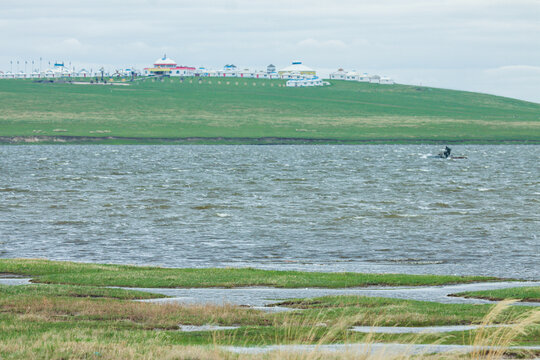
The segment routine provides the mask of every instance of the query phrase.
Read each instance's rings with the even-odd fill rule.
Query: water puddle
[[[30,284],[31,278],[26,278],[16,275],[7,274],[3,274],[1,275],[0,276],[0,285],[26,285]]]
[[[179,331],[186,332],[210,331],[225,330],[234,330],[239,328],[239,326],[230,326],[208,325],[203,325],[199,326],[193,325],[179,325]]]
[[[236,353],[247,354],[261,354],[271,352],[294,352],[301,353],[324,352],[340,352],[356,354],[400,355],[413,355],[437,353],[467,353],[480,350],[496,349],[496,347],[487,346],[483,347],[468,345],[443,345],[421,344],[377,343],[370,344],[340,344],[318,345],[274,345],[258,347],[246,347],[232,346],[224,347],[225,350]],[[522,346],[518,347],[509,347],[509,349],[518,350],[540,350],[540,346]]]
[[[464,331],[477,329],[481,327],[487,328],[508,326],[510,325],[454,325],[452,326],[441,326],[419,327],[382,327],[372,326],[374,327],[366,326],[355,326],[350,329],[351,331],[365,333],[379,333],[396,334],[417,333],[419,334],[451,332],[456,331]]]
[[[335,289],[307,288],[294,289],[259,287],[233,288],[178,288],[174,289],[160,288],[128,288],[130,289],[165,295],[170,298],[142,300],[140,301],[194,304],[229,304],[247,306],[254,308],[268,308],[284,299],[309,298],[327,296],[352,295],[389,298],[459,304],[486,304],[495,302],[481,299],[454,297],[448,295],[460,292],[499,289],[513,287],[540,286],[540,282],[495,282],[438,286],[408,287],[378,287]],[[528,303],[522,302],[514,305],[540,306],[540,303]],[[287,311],[289,308],[281,308],[275,311]]]

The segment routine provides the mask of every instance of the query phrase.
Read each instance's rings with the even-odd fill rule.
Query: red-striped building
[[[148,76],[194,76],[196,69],[195,67],[179,66],[173,59],[167,58],[165,54],[163,57],[156,60],[153,67],[149,68],[145,68],[143,71],[143,75]]]

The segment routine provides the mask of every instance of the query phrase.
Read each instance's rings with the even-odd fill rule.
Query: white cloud
[[[487,69],[483,72],[488,75],[495,76],[509,76],[516,77],[514,76],[525,77],[540,77],[540,66],[520,65],[511,65],[507,66],[503,66],[495,68]]]
[[[298,42],[297,45],[303,47],[326,48],[346,48],[347,46],[344,41],[338,40],[316,40],[312,38],[307,38],[309,39],[305,39]]]
[[[232,62],[246,66],[265,65],[271,62],[280,67],[297,58],[314,67],[327,68],[344,67],[361,71],[373,69],[379,73],[392,68],[399,74],[414,69],[414,79],[439,82],[439,86],[457,87],[453,78],[466,78],[471,70],[477,75],[476,83],[483,82],[486,88],[492,85],[490,78],[514,71],[505,91],[517,96],[540,101],[540,91],[528,82],[535,69],[510,70],[517,64],[534,67],[540,64],[540,48],[537,44],[540,37],[540,2],[536,0],[380,0],[272,0],[129,0],[104,0],[82,1],[60,0],[0,1],[0,69],[7,69],[10,60],[43,59],[62,59],[78,64],[101,64],[113,67],[147,65],[164,52],[184,64],[215,67]],[[461,83],[464,90],[476,88],[464,79]]]

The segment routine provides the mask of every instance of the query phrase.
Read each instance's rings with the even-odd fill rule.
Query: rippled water
[[[41,257],[82,261],[162,265],[176,267],[237,266],[328,271],[396,272],[453,274],[481,274],[532,279],[540,279],[540,183],[539,146],[455,146],[454,152],[469,156],[466,160],[430,159],[427,155],[438,152],[439,146],[124,146],[95,146],[0,146],[0,257]]]

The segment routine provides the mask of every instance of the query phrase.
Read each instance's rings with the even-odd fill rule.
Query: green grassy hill
[[[52,83],[34,83],[29,80],[0,80],[0,139],[5,142],[47,140],[56,139],[81,142],[99,138],[101,142],[161,143],[176,140],[180,142],[216,142],[261,143],[316,141],[325,143],[340,142],[470,142],[474,143],[505,142],[540,143],[540,104],[483,94],[415,86],[397,85],[382,85],[340,81],[333,81],[331,86],[315,88],[285,88],[282,80],[229,79],[209,78],[202,81],[171,79],[160,81],[145,80],[126,86],[80,85]]]

